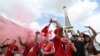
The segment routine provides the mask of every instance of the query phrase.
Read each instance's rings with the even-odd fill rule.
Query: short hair
[[[72,35],[72,37],[79,37],[79,35],[75,34],[77,35]]]

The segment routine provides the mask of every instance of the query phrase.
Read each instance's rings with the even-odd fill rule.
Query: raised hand
[[[6,40],[10,40],[8,37]]]
[[[37,30],[36,35],[40,34],[39,30],[38,32]]]
[[[21,37],[19,35],[18,40],[21,40]]]
[[[85,26],[85,28],[91,28],[91,26]]]
[[[48,22],[53,23],[55,23],[57,21],[53,19],[49,19],[51,20]]]
[[[97,32],[90,26],[85,26],[85,27],[90,29],[91,30],[93,35],[91,36],[92,38],[92,40],[94,40],[97,34]]]
[[[49,22],[52,23],[53,21],[51,18]]]
[[[2,44],[3,44],[7,41],[11,39],[8,38],[1,43]]]

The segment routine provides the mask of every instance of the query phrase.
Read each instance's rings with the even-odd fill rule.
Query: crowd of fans
[[[72,34],[71,38],[70,36],[69,38],[68,33],[72,31],[66,31],[57,20],[52,20],[52,18],[49,22],[49,24],[42,29],[41,32],[37,31],[35,34],[37,35],[33,38],[35,38],[35,42],[34,40],[30,45],[27,41],[23,43],[23,42],[20,36],[18,38],[20,45],[24,47],[24,50],[21,52],[19,49],[18,45],[16,44],[16,40],[14,40],[9,44],[3,44],[8,40],[10,39],[6,39],[3,43],[0,44],[0,56],[100,56],[100,51],[97,51],[94,46],[93,44],[93,40],[94,41],[97,34],[93,28],[89,26],[85,27],[88,28],[92,31],[93,35],[91,36],[90,36],[87,34],[83,32],[78,31],[78,33],[76,34]],[[48,30],[51,24],[56,24],[56,29],[54,31],[55,37],[52,39],[48,39],[50,38],[49,34],[49,30]],[[41,33],[44,33],[41,35],[44,36],[44,40],[39,39],[40,36],[38,36],[42,34]]]

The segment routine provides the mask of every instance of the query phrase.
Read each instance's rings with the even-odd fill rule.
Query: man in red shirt
[[[74,43],[71,42],[71,40],[65,37],[64,38],[63,36],[62,41],[64,45],[63,45],[65,52],[66,55],[68,56],[72,56],[73,54],[73,52],[77,52],[76,47],[75,48]]]
[[[40,43],[40,47],[42,55],[43,56],[53,56],[54,52],[55,52],[53,43],[49,40],[49,30],[48,30],[50,26],[51,22],[51,19],[49,23],[47,26],[46,26],[41,30],[43,34],[44,32],[44,35],[42,35],[46,38]]]
[[[39,44],[41,45],[39,46],[38,47],[39,43],[40,42],[36,42],[38,41],[38,36],[40,33],[40,32],[36,32],[35,44],[30,50],[27,56],[34,56],[39,55],[37,53],[39,50],[39,48],[40,47],[42,55],[42,56],[47,55],[48,55],[52,54],[50,53],[52,48],[53,48],[53,47],[52,43],[48,40],[48,36],[47,38],[49,32],[48,29],[51,23],[51,22],[41,30],[41,34],[42,32],[43,34],[43,35],[45,38],[45,40]],[[47,54],[47,53],[48,53],[49,54]],[[40,53],[40,55],[41,55],[41,54]]]
[[[41,32],[36,32],[35,42],[34,45],[29,51],[27,56],[37,56],[39,51],[39,47],[38,36],[40,33]]]
[[[40,43],[40,45],[42,56],[53,56],[53,55],[55,52],[54,46],[52,42],[47,38],[49,37],[46,37],[43,42]]]
[[[29,43],[28,40],[24,43],[22,41],[21,37],[19,35],[18,40],[19,38],[19,42],[24,48],[24,50],[22,54],[23,56],[27,56],[27,55],[29,51],[33,46],[34,44],[33,43]]]
[[[16,40],[14,40],[10,43],[12,44],[7,44],[6,47],[7,45],[7,50],[5,56],[14,56],[14,54],[18,53],[18,46],[16,44]]]
[[[69,43],[67,38],[63,36],[63,29],[59,22],[57,21],[52,20],[53,23],[56,23],[57,27],[54,32],[55,34],[55,36],[53,40],[55,49],[55,56],[72,56],[72,52],[75,51],[76,53],[76,49],[75,46],[71,43]],[[63,37],[64,37],[64,38],[63,39]],[[62,39],[64,40],[61,40]]]

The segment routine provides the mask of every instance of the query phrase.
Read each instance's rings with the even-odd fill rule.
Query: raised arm
[[[61,24],[56,20],[54,21],[53,21],[56,25],[58,28],[63,28]]]
[[[23,46],[26,44],[22,42],[21,37],[18,37],[19,43]]]
[[[48,30],[51,24],[51,20],[49,23],[49,24],[44,27],[41,31],[41,32],[45,34],[43,34],[46,38],[48,35],[49,30]]]
[[[62,38],[63,36],[63,28],[61,24],[56,20],[54,21],[53,19],[52,22],[56,24],[57,28],[55,31],[57,33],[55,34],[58,38]]]
[[[91,27],[90,26],[86,26],[86,28],[88,28],[92,31],[93,35],[91,36],[93,39],[94,40],[97,35],[96,31]]]
[[[74,52],[77,52],[77,50],[73,42],[72,44],[72,48]]]
[[[38,36],[40,33],[41,32],[36,32],[35,41],[37,44],[39,41]]]
[[[1,49],[7,47],[7,44],[4,43],[9,40],[7,37],[7,39],[3,41],[0,45],[0,47]]]
[[[2,44],[6,43],[5,42],[9,40],[8,38],[1,43]]]

